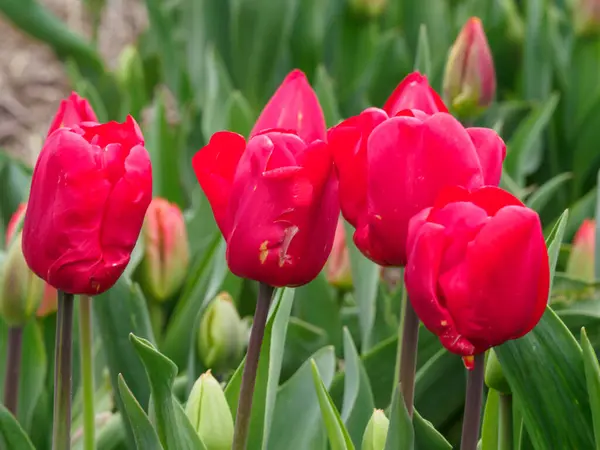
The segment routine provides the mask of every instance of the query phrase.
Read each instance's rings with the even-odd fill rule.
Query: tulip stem
[[[4,388],[4,403],[7,409],[16,417],[17,415],[20,374],[22,354],[22,349],[23,327],[17,326],[8,328],[7,369]]]
[[[252,325],[241,385],[236,418],[233,445],[231,450],[245,450],[248,434],[255,383],[261,348],[270,304],[275,289],[271,286],[260,282],[255,314]]]
[[[399,358],[400,362],[399,375],[399,379],[401,386],[401,390],[405,403],[409,417],[412,418],[414,406],[414,395],[418,340],[419,326],[419,320],[408,298],[406,298],[403,306],[404,314],[401,326],[402,330],[402,338],[400,346],[400,353]]]
[[[500,394],[499,411],[499,419],[498,450],[513,450],[513,426],[512,403],[512,396],[508,395]]]
[[[91,298],[85,295],[81,295],[79,303],[79,325],[80,347],[81,370],[83,393],[83,436],[84,450],[95,450],[95,424],[94,401],[94,383],[93,360],[93,340],[91,306]]]
[[[474,356],[475,361],[473,370],[469,371],[467,382],[465,407],[463,419],[461,443],[461,450],[476,450],[479,438],[479,430],[480,426],[484,375],[484,352]]]
[[[74,299],[74,295],[58,290],[58,306],[56,332],[55,351],[54,394],[53,439],[52,450],[69,450],[71,443],[70,431],[71,427],[71,396],[72,374],[72,330]]]

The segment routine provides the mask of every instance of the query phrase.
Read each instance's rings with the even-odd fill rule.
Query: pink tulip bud
[[[581,35],[600,34],[600,0],[576,0],[573,9],[575,28],[576,32]]]
[[[331,253],[325,267],[326,278],[329,283],[338,289],[347,290],[352,288],[352,279],[349,252],[345,239],[344,220],[340,219],[337,226]]]
[[[449,53],[444,79],[444,94],[446,103],[451,106],[456,115],[463,117],[473,117],[478,115],[490,105],[494,99],[496,88],[496,76],[492,57],[486,36],[479,18],[472,17],[467,22],[458,36]]]
[[[180,287],[185,278],[189,263],[189,252],[186,227],[182,213],[178,206],[170,203],[166,200],[161,198],[154,198],[148,208],[142,231],[144,243],[144,257],[141,264],[142,284],[146,291],[156,300],[165,300],[175,293]]]
[[[583,221],[574,238],[570,255],[567,264],[566,273],[570,276],[586,281],[593,282],[595,278],[594,272],[595,234],[595,221],[589,219]]]

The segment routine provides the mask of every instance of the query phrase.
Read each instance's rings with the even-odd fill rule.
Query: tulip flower
[[[33,173],[30,195],[23,226],[23,253],[30,268],[41,278],[57,289],[73,294],[97,295],[111,287],[118,279],[128,263],[143,223],[145,213],[152,196],[152,180],[150,159],[138,126],[131,116],[123,123],[110,122],[106,124],[87,122],[55,130],[44,143]]]
[[[567,263],[566,273],[571,276],[585,281],[592,282],[595,280],[595,241],[596,225],[594,220],[586,219],[582,224],[575,235],[573,242],[572,247]]]
[[[161,301],[170,297],[181,287],[186,275],[190,259],[185,222],[182,212],[177,205],[173,204],[162,198],[154,198],[147,211],[142,233],[144,245],[144,255],[140,266],[143,288],[156,300]]]
[[[576,33],[582,35],[592,35],[600,33],[600,0],[576,0],[573,4],[573,13],[575,29]]]
[[[401,83],[396,88],[386,102],[383,109],[389,117],[395,116],[399,112],[406,109],[416,109],[424,112],[427,114],[433,114],[439,112],[449,112],[439,95],[433,90],[429,84],[426,76],[422,75],[418,72],[413,72],[403,79]]]
[[[472,189],[485,185],[497,185],[500,179],[502,162],[505,156],[505,144],[493,130],[484,128],[464,128],[452,115],[442,112],[429,115],[417,110],[403,110],[391,119],[385,111],[375,108],[369,108],[359,115],[348,119],[330,130],[329,139],[339,176],[340,202],[343,215],[356,229],[353,240],[364,255],[382,266],[403,266],[406,262],[406,239],[410,217],[432,204],[443,187],[457,185]]]
[[[334,238],[332,250],[326,264],[325,271],[327,281],[333,286],[339,289],[346,290],[352,288],[352,278],[350,260],[349,250],[346,244],[345,235],[344,220],[339,219]]]
[[[457,38],[450,51],[444,77],[444,98],[458,116],[467,118],[477,116],[491,104],[494,98],[496,89],[496,79],[494,66],[490,48],[480,19],[472,17],[466,23]]]
[[[439,338],[443,346],[452,352],[463,356],[468,368],[472,368],[473,356],[493,347],[526,334],[538,323],[546,307],[549,291],[549,262],[539,216],[512,195],[496,187],[484,187],[470,193],[465,188],[454,187],[441,193],[433,207],[425,209],[411,219],[407,241],[409,256],[405,272],[405,281],[409,299],[416,313],[426,327]]]
[[[389,427],[389,420],[385,415],[383,410],[375,409],[366,427],[363,437],[361,450],[384,450],[387,438],[387,435]]]
[[[50,126],[47,136],[49,136],[56,130],[63,127],[71,127],[74,125],[78,125],[83,122],[97,122],[96,116],[91,106],[87,100],[79,96],[76,92],[72,92],[68,98],[61,101],[59,108]]]
[[[293,132],[308,144],[316,140],[324,141],[326,137],[326,126],[324,116],[317,97],[307,80],[304,73],[296,69],[289,73],[261,113],[250,134],[251,138],[268,129],[278,129]]]
[[[227,259],[230,270],[238,276],[256,280],[272,286],[296,286],[305,284],[314,279],[323,268],[331,249],[339,214],[336,178],[329,146],[325,142],[324,117],[314,94],[301,72],[293,71],[265,107],[247,143],[241,135],[226,131],[215,133],[207,145],[194,156],[192,162],[197,178],[211,205],[216,222],[227,242]]]

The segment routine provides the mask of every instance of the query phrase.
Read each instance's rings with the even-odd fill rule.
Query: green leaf
[[[326,69],[323,65],[319,65],[316,74],[316,80],[314,86],[315,91],[324,114],[327,126],[330,127],[337,125],[341,120],[341,116],[335,93],[334,84]]]
[[[287,450],[303,450],[307,449],[316,450],[324,449],[326,444],[324,427],[319,414],[319,402],[315,391],[310,361],[306,361],[290,379],[279,388],[276,401],[267,449],[277,450],[285,448]],[[335,356],[333,347],[329,346],[323,348],[309,358],[314,361],[322,375],[325,388],[330,387],[335,371]]]
[[[20,203],[27,201],[31,177],[25,168],[23,164],[12,159],[0,151],[0,191],[2,194],[0,197],[0,228],[4,237],[4,231],[10,219],[18,207]],[[0,244],[4,247],[4,241]]]
[[[119,376],[118,381],[119,391],[124,407],[124,411],[130,424],[135,440],[136,445],[138,450],[162,450],[163,448],[155,431],[143,408],[142,408],[129,389],[123,377]]]
[[[333,0],[303,0],[298,8],[290,41],[291,55],[294,67],[299,67],[306,71],[307,76],[311,79],[315,68],[317,68],[317,79],[318,77],[319,65],[323,60],[325,45],[327,42],[327,33],[329,30],[329,21],[331,17],[330,11],[333,4]],[[333,126],[328,122],[328,126]]]
[[[586,334],[585,328],[581,328],[581,344],[583,352],[583,359],[588,392],[593,422],[593,427],[596,446],[596,450],[600,449],[600,365],[595,352]]]
[[[354,296],[359,309],[359,321],[361,332],[361,339],[362,345],[361,352],[364,353],[371,347],[370,343],[372,330],[375,320],[376,302],[380,271],[379,266],[369,260],[361,254],[352,241],[354,230],[348,223],[345,223],[346,231],[346,240],[349,251],[352,276],[354,285]]]
[[[28,436],[11,413],[0,403],[0,448],[24,450],[35,450]]]
[[[329,438],[329,442],[332,450],[354,450],[354,446],[347,430],[326,388],[320,375],[319,370],[314,360],[311,360],[311,364],[313,380],[319,402],[320,407],[323,420]]]
[[[164,450],[188,450],[206,449],[178,402],[172,394],[172,389],[177,371],[177,366],[165,356],[158,352],[150,342],[130,334],[130,340],[143,363],[150,383],[154,410],[156,418],[156,429]]]
[[[253,126],[256,116],[250,105],[244,96],[240,91],[233,91],[225,105],[228,116],[226,129],[232,131],[236,132],[244,136],[248,137]]]
[[[536,171],[541,163],[542,155],[542,148],[539,144],[542,134],[550,120],[558,103],[559,95],[555,93],[550,96],[546,101],[534,107],[531,112],[524,121],[522,121],[507,145],[508,149],[506,158],[504,162],[504,168],[513,178],[519,186],[524,186],[526,176]]]
[[[547,98],[551,88],[552,78],[552,62],[550,41],[548,38],[548,27],[547,18],[550,8],[547,0],[528,0],[525,4],[525,39],[523,51],[523,97],[529,100],[533,99],[542,100]]]
[[[132,283],[126,276],[122,276],[113,287],[101,295],[94,298],[92,302],[94,313],[98,327],[98,333],[102,341],[113,390],[117,393],[118,387],[118,375],[121,374],[131,390],[134,396],[144,404],[148,401],[150,394],[150,389],[143,365],[141,364],[129,342],[129,334],[134,333],[149,340],[154,340],[145,299],[138,285]],[[120,396],[115,396],[118,410],[123,411],[123,406]],[[133,434],[129,435],[133,440]]]
[[[96,439],[96,446],[97,450],[123,450],[127,449],[125,427],[123,423],[123,419],[120,413],[116,413],[111,415],[101,428],[97,430]]]
[[[267,445],[272,422],[283,356],[283,351],[287,327],[294,297],[294,289],[278,289],[274,296],[274,303],[270,311],[261,348],[259,364],[256,379],[248,440],[248,448],[263,448]],[[224,391],[233,415],[235,416],[237,408],[245,358],[230,380]]]
[[[489,389],[488,392],[485,406],[482,426],[481,441],[481,450],[498,450],[498,444],[499,422],[500,418],[499,413],[500,400],[498,391],[494,389]]]
[[[422,450],[452,450],[452,445],[445,439],[443,435],[436,430],[431,423],[423,418],[416,409],[414,411],[413,424],[415,436],[415,447]]]
[[[432,72],[431,51],[428,38],[427,27],[425,24],[421,24],[419,31],[419,35],[415,59],[414,70],[419,72],[430,77],[432,76]]]
[[[184,197],[178,165],[181,148],[178,147],[174,134],[167,120],[165,102],[165,92],[158,90],[153,106],[153,118],[145,132],[146,140],[146,147],[150,155],[152,163],[153,189],[153,195],[161,197],[178,204],[182,209],[185,205]]]
[[[572,173],[563,173],[558,175],[557,175],[546,182],[541,186],[527,198],[526,205],[539,213],[547,206],[550,201],[552,201],[556,194],[564,185],[568,181],[572,179]]]
[[[546,240],[546,244],[548,248],[550,273],[550,293],[552,289],[556,267],[560,251],[560,248],[569,216],[569,211],[565,210],[548,236]]]
[[[586,387],[581,349],[571,333],[549,307],[536,327],[527,335],[517,340],[509,341],[494,349],[522,413],[525,426],[533,444],[536,449],[561,448],[593,448],[594,440],[588,395]],[[570,427],[563,426],[568,422]]]
[[[347,328],[344,328],[344,365],[345,369],[344,386],[344,395],[341,414],[341,418],[346,426],[355,446],[360,447],[365,429],[374,409],[374,403],[368,376],[364,368],[351,336]]]
[[[398,385],[395,390],[392,399],[390,415],[390,423],[386,440],[385,450],[398,450],[396,449],[411,450],[414,448],[415,440],[413,425],[405,405],[403,397]]]
[[[328,344],[329,340],[327,333],[322,329],[304,321],[292,316],[289,321],[285,344],[284,357],[282,368],[281,380],[284,381],[289,379],[311,356],[314,353]],[[298,289],[297,289],[294,303],[297,304]]]
[[[23,341],[18,403],[18,418],[24,429],[29,430],[40,425],[33,423],[33,418],[34,410],[44,389],[47,371],[47,359],[46,352],[42,335],[39,325],[36,321],[30,321],[25,327],[23,331]]]
[[[233,85],[226,67],[220,56],[213,46],[209,46],[206,51],[205,57],[206,77],[206,88],[205,86],[206,97],[203,103],[195,105],[203,111],[201,125],[202,133],[206,140],[216,132],[222,130],[226,129],[227,121],[227,112],[223,107],[233,91]]]

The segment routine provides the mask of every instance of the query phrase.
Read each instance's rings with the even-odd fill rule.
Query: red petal
[[[97,118],[91,106],[87,100],[79,96],[76,92],[72,92],[70,96],[66,99],[61,101],[59,108],[50,126],[47,136],[48,136],[57,129],[63,127],[72,127],[80,124],[83,122],[98,122]]]
[[[484,181],[486,185],[491,185],[496,186],[499,184],[502,172],[502,164],[506,155],[506,147],[504,141],[498,136],[496,132],[488,128],[468,128],[467,130],[478,153],[484,176]]]
[[[195,154],[191,162],[197,178],[211,205],[215,219],[223,235],[227,236],[230,230],[226,222],[226,212],[228,207],[235,171],[246,146],[246,142],[243,137],[235,133],[224,131],[214,134],[207,145]]]
[[[413,72],[403,79],[401,83],[396,88],[386,102],[383,108],[390,117],[394,116],[400,111],[406,109],[414,109],[422,111],[428,114],[433,114],[439,112],[448,112],[448,111],[441,98],[430,86],[426,77],[417,72]]]
[[[250,134],[253,137],[266,129],[277,128],[293,131],[308,144],[316,140],[326,140],[326,128],[324,116],[317,97],[303,72],[297,69],[290,72],[269,101],[261,113]]]

